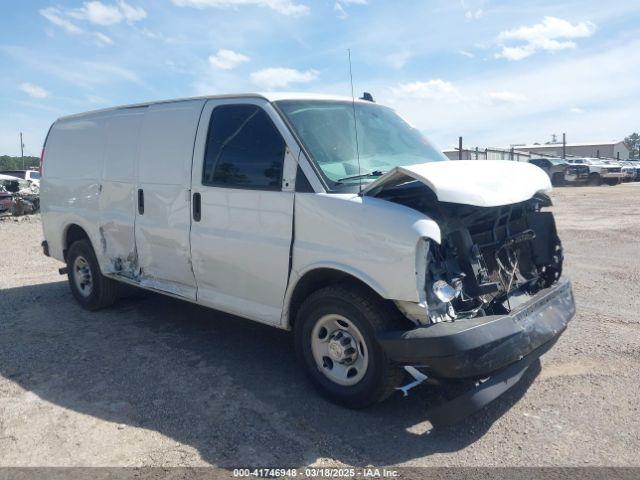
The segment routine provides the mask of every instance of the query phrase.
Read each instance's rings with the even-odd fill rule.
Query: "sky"
[[[499,0],[99,0],[24,0],[0,4],[0,154],[20,154],[19,131],[24,133],[25,154],[38,156],[50,124],[59,116],[118,105],[173,98],[238,92],[297,91],[350,95],[348,53],[351,49],[355,93],[371,92],[377,102],[390,106],[442,148],[451,148],[462,135],[465,147],[505,147],[516,144],[550,141],[551,135],[566,132],[568,142],[620,140],[640,127],[640,0],[513,1]]]

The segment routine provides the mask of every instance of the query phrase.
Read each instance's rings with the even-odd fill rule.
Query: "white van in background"
[[[541,209],[549,205],[550,178],[534,164],[498,161],[450,161],[390,109],[368,101],[314,95],[248,94],[169,101],[121,107],[60,118],[51,128],[43,152],[41,198],[45,253],[65,263],[72,293],[81,305],[94,311],[115,302],[120,281],[295,332],[296,350],[309,378],[324,396],[349,407],[363,407],[387,397],[398,387],[405,390],[427,377],[433,382],[467,382],[470,388],[453,412],[440,411],[438,422],[469,413],[504,392],[558,337],[575,311],[570,283],[561,276],[563,257],[552,214]],[[408,372],[414,379],[400,387]]]
[[[26,180],[38,186],[39,188],[40,178],[40,173],[36,170],[7,170],[3,171],[0,171],[0,174],[14,177]]]

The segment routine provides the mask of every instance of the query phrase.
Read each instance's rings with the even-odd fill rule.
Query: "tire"
[[[360,409],[382,401],[391,395],[404,379],[404,371],[390,363],[375,337],[376,332],[401,328],[402,317],[379,298],[365,288],[350,284],[336,284],[316,291],[302,304],[295,321],[295,342],[298,359],[316,390],[326,399],[349,408]],[[331,351],[331,344],[337,342],[338,335],[342,335],[339,343],[343,344],[347,336],[347,355],[352,350],[356,351],[355,355],[342,363]],[[318,349],[327,348],[326,356],[319,361]],[[352,377],[345,377],[338,374],[345,371]]]
[[[589,182],[588,180],[589,185],[595,186],[599,186],[602,184],[602,180],[601,176],[597,173],[591,173],[589,176]]]
[[[622,183],[617,179],[603,179],[604,183],[610,186],[614,186],[620,184],[618,183]]]
[[[93,249],[88,239],[83,239],[73,243],[67,251],[67,274],[71,292],[80,305],[87,310],[93,311],[107,307],[113,304],[118,296],[118,283],[102,275]]]
[[[554,172],[552,179],[551,179],[553,187],[554,186],[564,186],[565,184],[564,173],[562,173],[556,172],[555,174]]]

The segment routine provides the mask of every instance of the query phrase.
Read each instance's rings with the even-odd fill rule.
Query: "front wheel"
[[[552,179],[552,185],[555,186],[563,186],[566,184],[565,179],[564,173],[557,172],[553,174]]]
[[[602,184],[602,180],[601,176],[597,173],[591,173],[589,176],[589,182],[588,180],[589,185],[594,186],[599,186]]]
[[[297,355],[311,381],[320,394],[331,401],[352,408],[363,408],[383,400],[393,393],[404,377],[403,370],[389,362],[375,337],[376,332],[401,328],[397,321],[398,315],[380,299],[366,289],[350,284],[342,284],[324,288],[314,293],[303,303],[295,321],[295,339]]]

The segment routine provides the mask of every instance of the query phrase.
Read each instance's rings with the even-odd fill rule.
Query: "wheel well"
[[[66,254],[68,249],[71,244],[79,240],[86,239],[90,239],[84,229],[76,224],[71,224],[67,229],[64,240],[63,256],[66,261]]]
[[[363,281],[347,273],[341,271],[328,268],[321,268],[306,273],[297,283],[289,301],[289,325],[293,327],[298,312],[303,302],[314,292],[332,284],[348,282],[364,287],[375,295],[379,297],[379,294]]]

